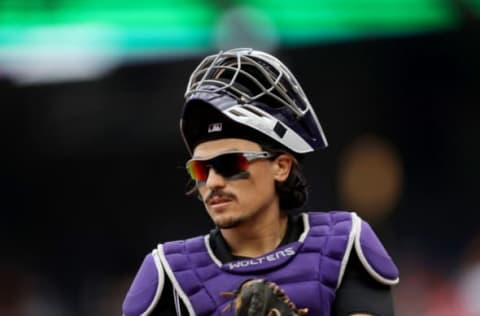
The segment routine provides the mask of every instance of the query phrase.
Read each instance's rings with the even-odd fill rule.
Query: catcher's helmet
[[[328,143],[315,113],[300,85],[294,76],[284,64],[273,56],[264,52],[246,48],[238,48],[208,56],[199,64],[190,77],[185,95],[186,100],[180,125],[182,136],[190,153],[202,139],[204,132],[200,130],[201,121],[205,121],[209,127],[209,133],[218,116],[228,120],[232,130],[244,132],[248,130],[277,143],[295,153],[301,154],[327,147]]]

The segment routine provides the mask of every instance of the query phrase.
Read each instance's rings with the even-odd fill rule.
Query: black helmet
[[[326,138],[316,115],[304,92],[294,76],[284,64],[272,55],[259,51],[247,48],[237,48],[206,57],[193,72],[188,83],[185,95],[186,100],[180,125],[182,136],[188,149],[191,154],[194,147],[204,139],[207,134],[214,133],[221,130],[221,124],[218,120],[228,121],[230,128],[230,134],[235,131],[240,139],[247,130],[275,142],[295,153],[300,154],[311,152],[328,146]],[[220,132],[219,137],[224,138]]]

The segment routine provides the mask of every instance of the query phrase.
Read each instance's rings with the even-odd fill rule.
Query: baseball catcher
[[[213,223],[211,231],[203,235],[181,240],[162,242],[146,256],[123,302],[123,316],[167,315],[214,316],[296,316],[309,315],[315,316],[394,315],[391,287],[399,282],[398,269],[369,224],[352,211],[310,211],[305,209],[309,191],[301,163],[310,153],[327,147],[328,143],[315,111],[293,73],[278,59],[270,54],[252,49],[238,48],[205,57],[191,74],[185,94],[185,101],[180,121],[180,133],[190,157],[184,166],[189,177],[188,194],[198,197]],[[187,218],[190,211],[180,209],[175,210]]]

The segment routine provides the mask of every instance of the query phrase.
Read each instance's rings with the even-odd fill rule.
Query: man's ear
[[[280,154],[274,161],[274,179],[279,182],[285,182],[288,177],[292,168],[293,161],[293,157],[287,154]]]

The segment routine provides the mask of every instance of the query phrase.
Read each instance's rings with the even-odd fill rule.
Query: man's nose
[[[225,178],[220,174],[216,172],[214,168],[209,168],[207,179],[205,183],[207,187],[212,189],[213,188],[224,187],[225,185]]]

